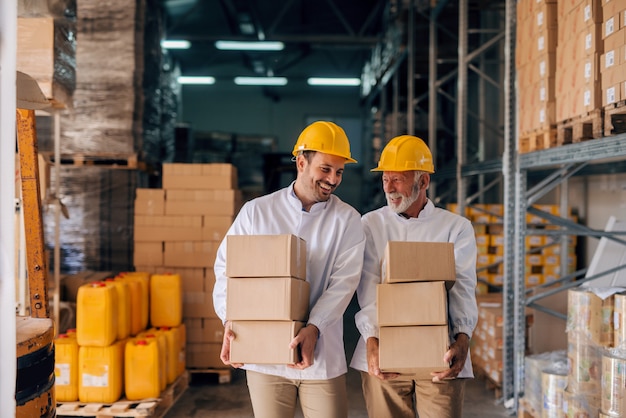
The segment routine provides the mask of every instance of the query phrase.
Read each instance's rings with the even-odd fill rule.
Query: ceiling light
[[[279,41],[215,41],[215,48],[222,50],[233,50],[264,51],[279,51],[284,49],[284,43]]]
[[[180,84],[193,85],[211,85],[215,83],[215,78],[210,76],[179,76],[177,79]]]
[[[189,41],[185,40],[162,40],[161,43],[161,47],[165,49],[189,49],[191,45]]]
[[[282,86],[286,85],[288,81],[286,77],[235,77],[234,82],[238,85],[254,85],[277,86]]]
[[[330,78],[312,77],[307,79],[307,84],[314,86],[360,86],[361,82],[360,78]]]

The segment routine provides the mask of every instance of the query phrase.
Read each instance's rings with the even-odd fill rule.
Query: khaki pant
[[[347,395],[345,374],[330,380],[296,380],[250,371],[246,371],[248,386],[255,418],[294,418],[298,398],[301,405],[304,418],[347,418]]]
[[[361,372],[362,387],[369,418],[414,418],[417,412],[419,418],[461,418],[464,394],[465,379],[448,380],[438,384],[427,380],[403,380],[395,379],[387,381],[382,381],[366,372]]]

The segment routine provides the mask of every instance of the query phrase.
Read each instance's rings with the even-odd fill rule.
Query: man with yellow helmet
[[[462,413],[464,386],[464,378],[472,378],[473,374],[469,352],[469,341],[477,321],[477,309],[475,293],[476,281],[476,245],[473,227],[467,219],[443,209],[436,208],[426,194],[434,168],[432,155],[427,145],[419,137],[404,135],[391,139],[383,150],[377,168],[370,170],[382,172],[382,184],[388,205],[363,215],[362,220],[367,240],[361,281],[357,290],[358,301],[361,309],[354,318],[361,335],[350,366],[361,371],[363,392],[369,417],[414,418],[416,410],[420,418],[460,418]],[[431,375],[433,380],[399,379],[397,374],[382,372],[379,367],[379,347],[376,302],[376,287],[381,281],[380,263],[383,257],[387,241],[454,242],[456,273],[456,282],[448,292],[448,308],[450,347],[443,360],[451,365],[449,369]]]
[[[332,122],[319,121],[305,127],[292,150],[297,170],[296,180],[289,186],[270,194],[249,201],[242,208],[226,235],[260,235],[293,234],[306,240],[307,277],[310,287],[309,317],[307,324],[291,342],[291,347],[301,349],[301,361],[293,365],[235,364],[230,363],[230,340],[236,337],[226,321],[226,278],[225,274],[226,238],[219,247],[214,266],[216,281],[213,293],[215,311],[225,324],[221,358],[224,364],[245,368],[255,418],[294,417],[297,400],[301,405],[304,416],[314,418],[347,418],[347,392],[345,378],[347,370],[343,340],[343,315],[359,283],[363,261],[365,238],[359,212],[333,194],[341,182],[345,164],[357,162],[351,157],[349,141],[343,129]]]

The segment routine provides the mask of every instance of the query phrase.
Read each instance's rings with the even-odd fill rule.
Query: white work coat
[[[309,323],[316,325],[320,332],[314,355],[314,364],[304,370],[292,369],[284,365],[246,364],[243,368],[263,373],[281,376],[291,379],[310,379],[317,380],[334,378],[348,372],[343,339],[343,315],[359,283],[362,268],[365,238],[359,212],[333,194],[328,201],[314,204],[309,212],[303,211],[301,202],[295,194],[292,185],[271,194],[254,199],[245,203],[226,235],[252,235],[293,234],[306,240],[307,280],[310,284]],[[226,320],[226,303],[227,281],[225,274],[225,264],[227,247],[225,238],[219,246],[214,267],[216,282],[213,293],[215,311],[222,321]]]
[[[477,322],[478,316],[475,292],[477,282],[476,275],[476,244],[474,230],[469,220],[444,209],[436,208],[429,199],[426,205],[417,218],[404,218],[386,206],[365,214],[362,218],[367,240],[361,281],[357,290],[358,301],[361,308],[354,318],[361,335],[351,362],[351,367],[367,372],[368,368],[366,356],[366,340],[370,337],[379,337],[377,320],[376,299],[376,285],[381,283],[381,274],[380,265],[387,241],[444,242],[453,242],[456,268],[456,282],[448,293],[448,314],[450,342],[454,342],[454,336],[459,333],[464,333],[471,337]],[[469,352],[464,367],[457,377],[474,377]]]

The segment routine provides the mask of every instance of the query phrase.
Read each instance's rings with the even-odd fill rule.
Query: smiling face
[[[314,203],[327,201],[341,182],[346,160],[345,158],[319,152],[306,152],[308,153],[298,155],[296,159],[296,163],[298,174],[294,188],[296,194],[303,204],[303,208],[308,211]]]
[[[382,176],[383,190],[384,190],[388,205],[393,211],[399,214],[403,213],[411,217],[417,217],[419,213],[426,203],[426,191],[428,187],[430,178],[428,173],[413,171],[393,172],[395,171],[385,171]]]

